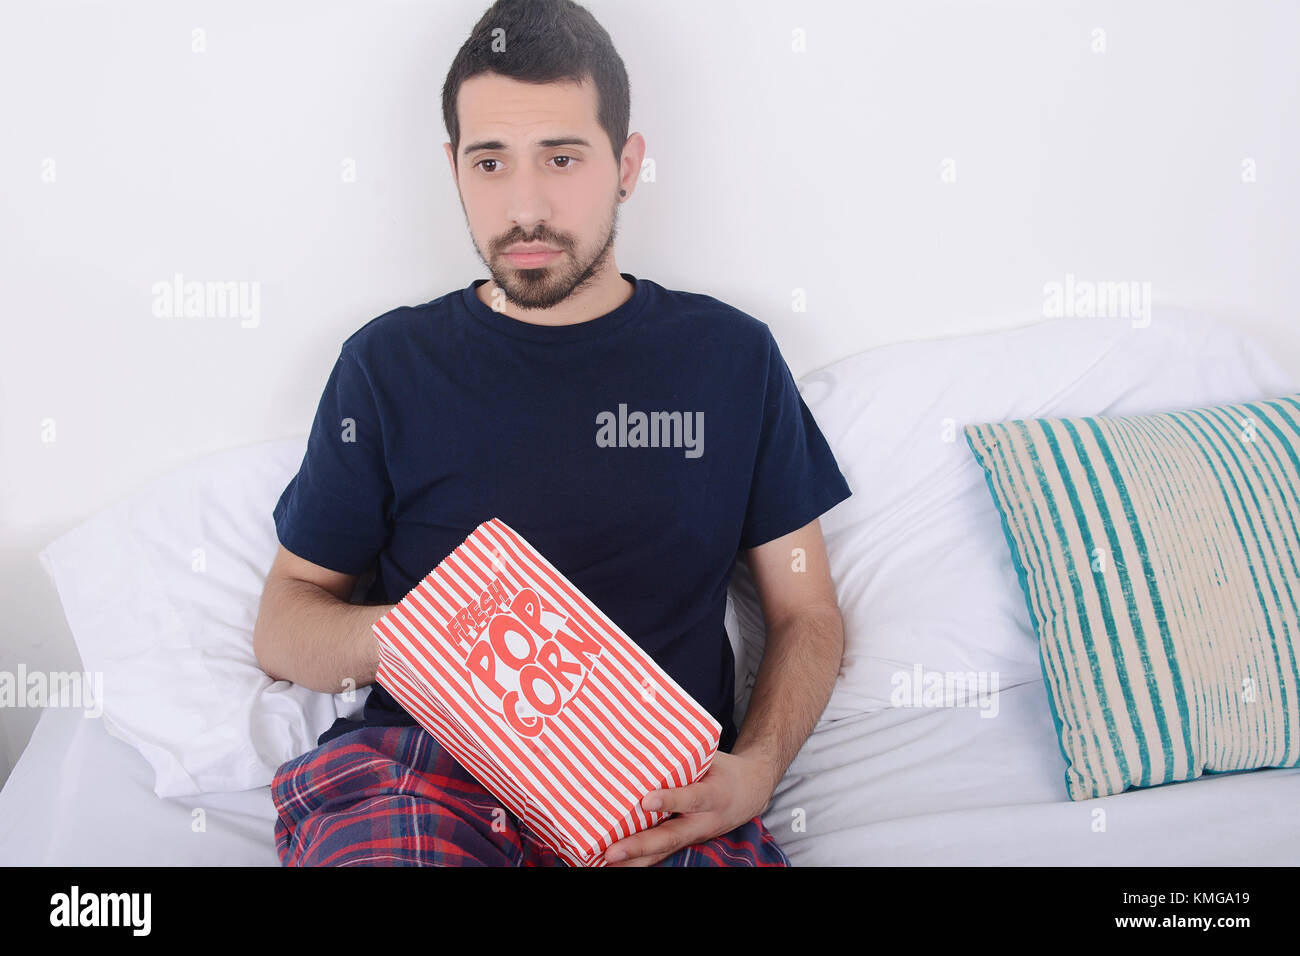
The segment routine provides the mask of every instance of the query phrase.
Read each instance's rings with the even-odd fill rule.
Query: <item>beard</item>
[[[497,254],[491,262],[483,256],[476,243],[475,247],[496,286],[501,289],[506,301],[520,309],[547,309],[557,305],[587,286],[608,262],[615,240],[620,203],[615,202],[603,231],[604,235],[593,252],[581,257],[574,254],[573,243],[564,241],[545,230],[526,238],[516,234],[500,242],[499,247],[504,248],[518,242],[541,241],[558,248],[561,254],[548,265],[536,268],[519,268],[509,265],[502,254]]]

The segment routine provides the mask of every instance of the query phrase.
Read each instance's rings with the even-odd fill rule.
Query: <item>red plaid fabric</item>
[[[567,865],[470,775],[432,736],[419,726],[367,727],[344,734],[281,766],[271,786],[278,817],[274,828],[277,852],[284,866],[563,866]],[[787,866],[791,863],[758,816],[741,827],[707,842],[688,847],[659,862],[658,866]]]

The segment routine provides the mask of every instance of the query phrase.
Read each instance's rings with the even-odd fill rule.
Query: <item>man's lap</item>
[[[421,727],[417,726],[364,727],[335,738],[280,767],[271,788],[278,816],[275,827],[277,852],[285,866],[324,865],[560,866],[567,864],[503,806]],[[656,865],[663,866],[789,866],[789,860],[758,816],[731,832],[680,851]]]

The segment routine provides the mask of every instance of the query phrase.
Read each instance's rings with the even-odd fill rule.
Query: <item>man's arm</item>
[[[731,753],[756,760],[767,766],[770,779],[769,797],[825,710],[840,668],[844,645],[843,626],[818,518],[801,529],[745,552],[767,625],[765,647],[745,717]]]
[[[342,574],[309,562],[280,546],[267,578],[254,631],[254,651],[260,667],[272,678],[288,680],[319,692],[336,694],[350,688],[345,680],[350,678],[354,689],[373,683],[379,662],[377,642],[371,628],[393,605],[363,606],[348,603],[359,575]]]
[[[706,774],[698,782],[679,788],[653,791],[642,800],[643,809],[672,811],[678,816],[616,842],[606,853],[606,861],[615,866],[650,866],[683,847],[706,841],[746,823],[765,810],[778,783],[825,709],[840,667],[844,643],[842,623],[819,523],[818,518],[801,529],[745,552],[766,622],[766,644],[747,712],[731,754],[718,750]]]

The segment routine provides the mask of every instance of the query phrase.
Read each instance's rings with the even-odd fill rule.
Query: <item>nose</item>
[[[542,179],[543,173],[526,166],[512,176],[510,205],[508,214],[513,222],[528,235],[532,235],[534,229],[538,223],[549,219],[551,210]]]

